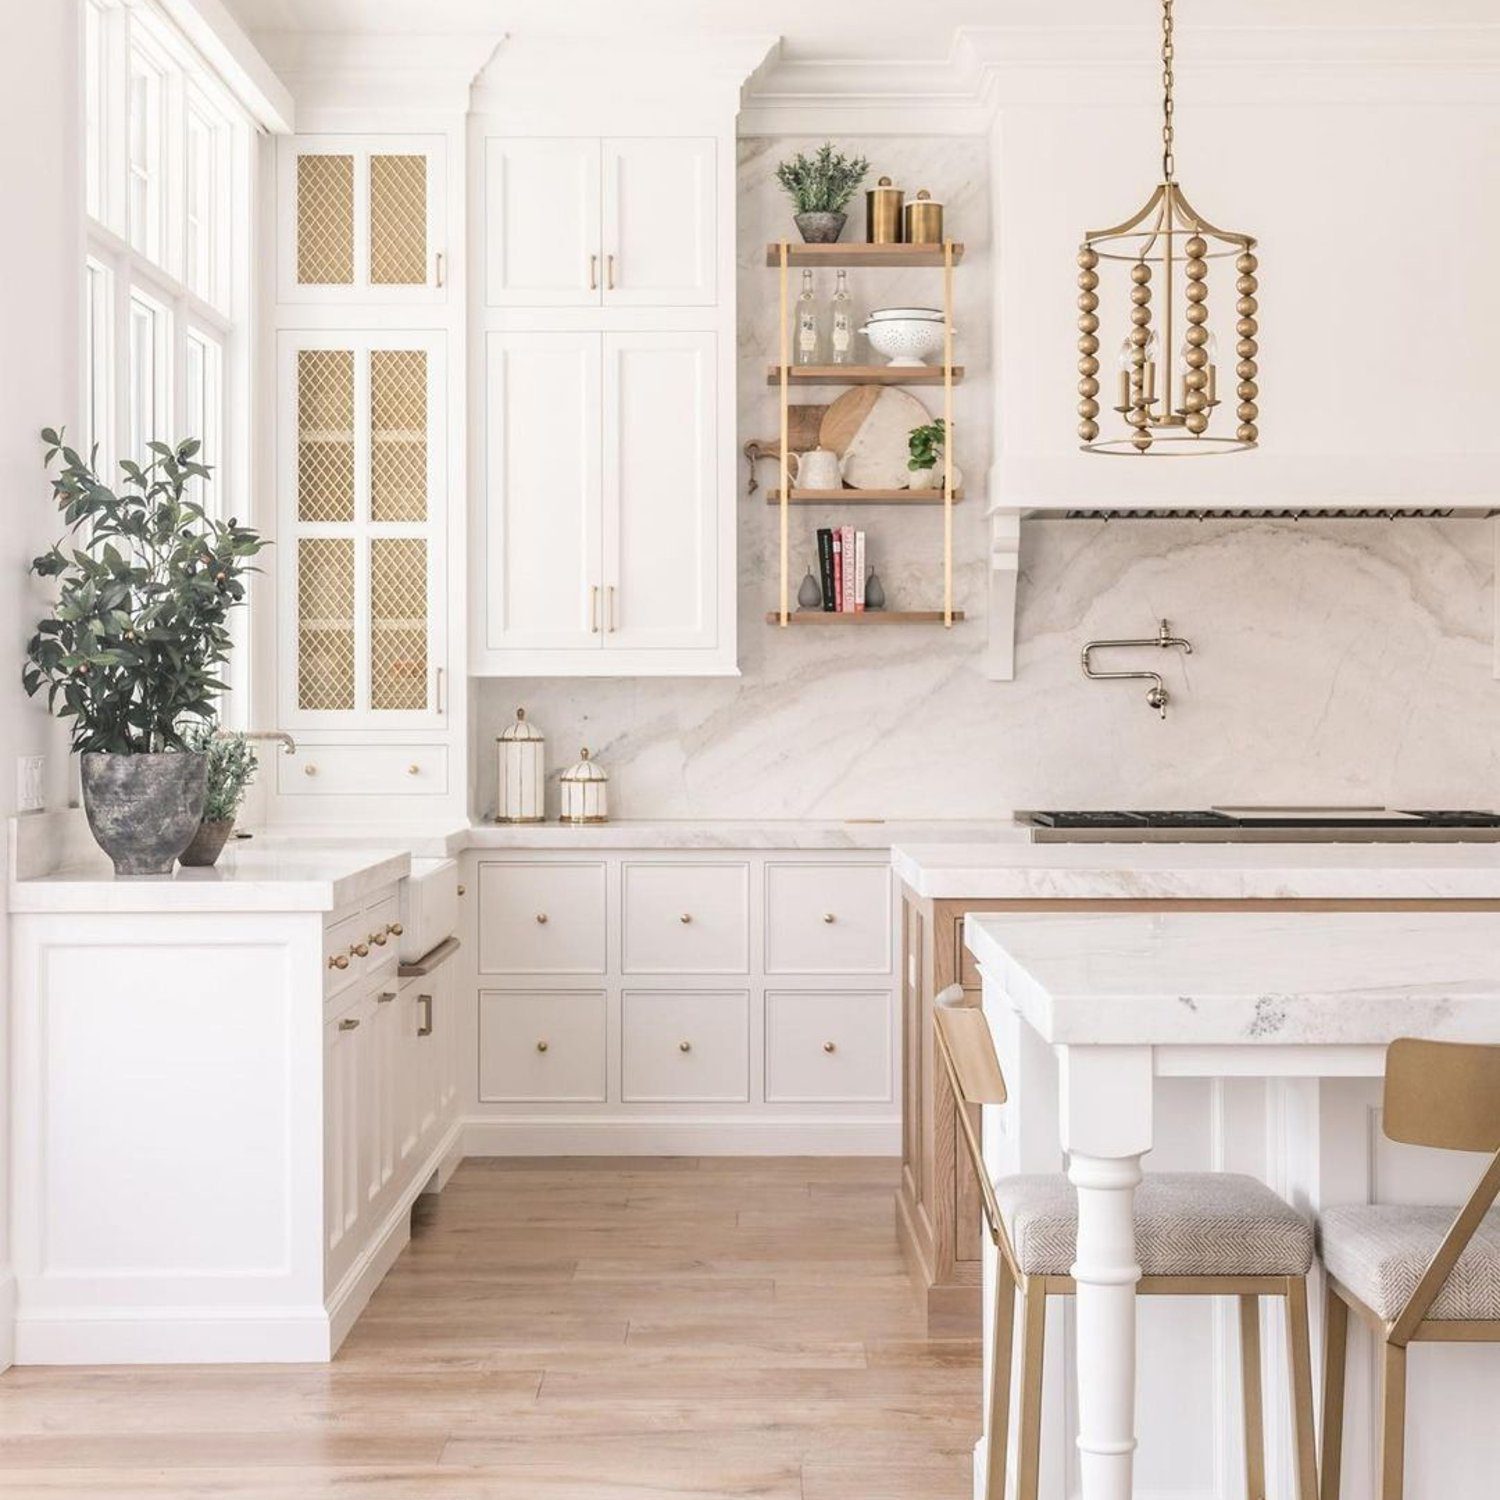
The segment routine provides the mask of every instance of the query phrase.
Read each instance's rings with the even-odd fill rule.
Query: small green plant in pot
[[[31,572],[56,584],[55,612],[40,622],[28,644],[22,682],[29,696],[45,692],[50,711],[71,722],[72,748],[81,754],[83,801],[92,832],[120,875],[167,874],[200,825],[208,757],[190,748],[184,735],[192,722],[214,718],[214,696],[226,687],[217,674],[230,654],[229,613],[245,598],[245,575],[264,543],[255,530],[211,517],[189,494],[190,484],[211,474],[197,458],[199,442],[151,443],[148,462],[121,461],[122,483],[112,490],[54,428],[42,432],[55,500],[70,534],[32,562]]]
[[[868,171],[868,160],[861,156],[852,158],[835,151],[828,141],[810,158],[801,152],[776,168],[776,179],[792,199],[795,209],[794,219],[806,243],[832,243],[838,241],[846,222],[844,209]]]
[[[206,756],[205,798],[199,827],[179,859],[183,866],[212,866],[219,856],[233,828],[237,811],[258,768],[257,756],[244,733],[221,731],[205,721],[190,728],[185,738],[190,749]]]
[[[946,441],[946,426],[943,419],[939,418],[931,422],[911,429],[908,440],[909,456],[907,468],[913,474],[908,486],[915,490],[941,488],[944,476],[939,467],[942,462]],[[955,463],[952,470],[952,482],[955,493],[961,484],[961,472]]]

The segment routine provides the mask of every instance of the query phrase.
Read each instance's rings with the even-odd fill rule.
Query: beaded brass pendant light
[[[1217,228],[1190,206],[1174,176],[1173,0],[1162,0],[1163,179],[1143,208],[1128,221],[1109,229],[1087,232],[1078,254],[1079,435],[1085,452],[1171,456],[1244,451],[1257,446],[1257,262],[1254,237]],[[1233,258],[1236,275],[1236,427],[1233,436],[1208,432],[1220,403],[1216,338],[1209,328],[1209,261]],[[1111,274],[1111,262],[1128,265],[1130,326],[1120,350],[1112,407],[1123,419],[1123,433],[1100,438],[1100,272]],[[1180,351],[1173,348],[1175,329],[1185,325]]]

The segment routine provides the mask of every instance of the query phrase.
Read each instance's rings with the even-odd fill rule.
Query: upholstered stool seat
[[[1269,1188],[1249,1176],[1226,1173],[1167,1173],[1147,1173],[1135,1195],[1137,1255],[1144,1276],[1306,1276],[1313,1257],[1313,1228],[1306,1219]],[[1022,1275],[1069,1276],[1076,1254],[1077,1214],[1075,1190],[1063,1174],[1007,1176],[995,1182],[996,1199]]]
[[[1329,1273],[1358,1300],[1384,1320],[1394,1321],[1412,1298],[1423,1275],[1453,1223],[1455,1211],[1452,1207],[1364,1205],[1328,1209],[1321,1215],[1319,1233],[1322,1258]],[[1431,1321],[1500,1321],[1500,1210],[1492,1210],[1483,1218],[1424,1316]]]

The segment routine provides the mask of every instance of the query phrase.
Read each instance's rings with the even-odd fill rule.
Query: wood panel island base
[[[1034,845],[1018,837],[985,843],[897,844],[891,856],[901,892],[902,1171],[895,1209],[900,1243],[925,1307],[931,1336],[977,1337],[981,1322],[980,1203],[956,1140],[955,1102],[932,1050],[932,998],[950,983],[961,983],[972,1003],[979,1003],[980,974],[962,939],[965,913],[1203,912],[1500,910],[1500,848],[1482,844],[1334,845]]]

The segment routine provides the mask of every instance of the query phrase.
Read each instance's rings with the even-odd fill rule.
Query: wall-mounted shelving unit
[[[784,628],[793,623],[863,624],[938,623],[948,628],[965,616],[953,607],[953,505],[961,498],[953,483],[953,390],[965,373],[953,360],[953,271],[963,257],[964,245],[950,241],[937,245],[871,244],[804,244],[782,241],[767,245],[766,264],[779,274],[779,362],[767,370],[767,385],[779,388],[780,484],[766,499],[780,510],[779,606],[766,614],[768,623]],[[943,516],[943,600],[941,609],[897,611],[795,611],[791,606],[789,551],[789,514],[792,505],[829,504],[941,505]],[[901,385],[942,386],[943,420],[948,440],[944,446],[943,482],[940,490],[920,491],[795,490],[789,470],[791,389],[811,385]],[[938,366],[853,365],[793,365],[791,361],[791,316],[790,273],[793,268],[896,268],[940,268],[943,273],[943,360]]]

